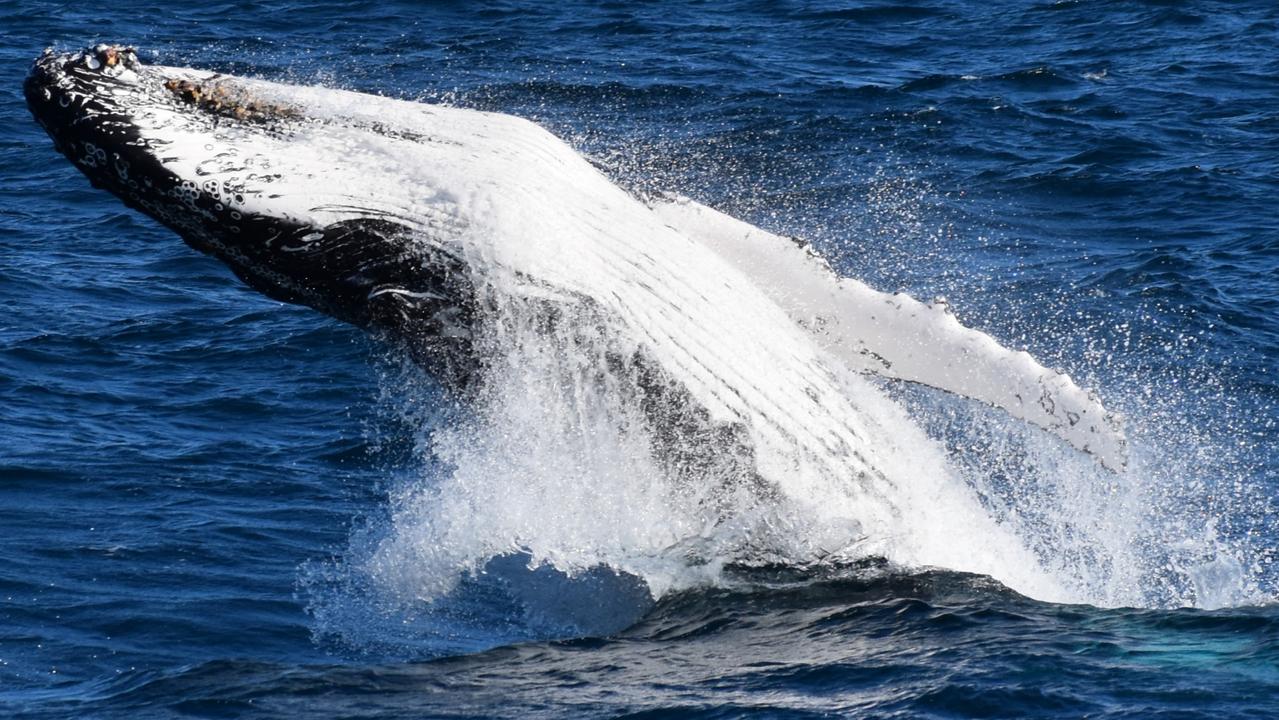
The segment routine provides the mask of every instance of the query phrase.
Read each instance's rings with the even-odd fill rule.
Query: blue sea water
[[[1279,8],[1270,2],[1030,1],[577,3],[213,2],[181,7],[130,0],[87,5],[0,0],[0,667],[0,713],[14,717],[1057,717],[1279,717],[1279,237]],[[407,381],[394,352],[311,310],[272,302],[242,286],[226,268],[89,183],[59,155],[26,110],[20,84],[44,46],[71,49],[101,41],[136,44],[144,59],[513,113],[551,128],[634,192],[679,191],[775,231],[810,239],[843,273],[921,297],[945,296],[962,320],[1069,372],[1126,416],[1134,460],[1125,475],[1082,474],[1070,454],[972,404],[909,388],[889,389],[948,450],[991,514],[1018,526],[1028,547],[1088,602],[1048,603],[1018,592],[1015,578],[900,566],[877,557],[793,566],[761,562],[731,565],[705,584],[652,598],[643,580],[602,567],[569,578],[510,549],[436,602],[407,602],[367,579],[367,548],[394,527],[401,492],[439,477],[425,439],[448,417],[430,384]]]

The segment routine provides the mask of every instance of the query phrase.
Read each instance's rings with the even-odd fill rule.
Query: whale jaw
[[[177,232],[189,246],[222,260],[248,286],[275,300],[308,306],[404,345],[418,362],[449,386],[468,386],[475,364],[470,356],[473,291],[463,259],[433,242],[423,242],[419,229],[373,210],[363,214],[358,204],[350,204],[340,216],[301,213],[273,207],[270,174],[228,182],[209,170],[238,162],[268,164],[264,158],[235,157],[237,149],[224,138],[287,137],[309,124],[297,109],[257,101],[231,78],[142,64],[131,47],[101,45],[83,52],[58,54],[48,50],[34,63],[23,89],[31,112],[61,152],[97,186]]]

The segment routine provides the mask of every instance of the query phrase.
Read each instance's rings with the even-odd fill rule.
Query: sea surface
[[[21,718],[846,717],[883,718],[1279,718],[1279,53],[1279,7],[1273,2],[919,0],[915,2],[344,2],[64,3],[0,0],[0,716]],[[439,392],[390,349],[314,311],[265,299],[153,221],[98,190],[57,153],[25,108],[20,83],[43,47],[71,50],[101,41],[135,44],[144,60],[523,115],[554,131],[633,193],[680,192],[771,230],[807,239],[844,274],[925,299],[944,296],[961,320],[1068,372],[1126,418],[1132,462],[1115,475],[988,409],[916,388],[885,387],[946,452],[957,482],[1069,592],[1064,602],[1036,597],[1015,566],[987,574],[905,565],[879,553],[783,563],[765,553],[690,573],[671,557],[651,576],[541,562],[516,540],[436,595],[417,591],[416,549],[431,542],[405,501],[449,476],[432,443],[453,419]],[[527,508],[556,523],[576,510]],[[975,540],[960,527],[947,531],[959,550]]]

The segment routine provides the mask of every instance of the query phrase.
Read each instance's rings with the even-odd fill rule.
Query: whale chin
[[[1120,420],[1072,380],[958,322],[948,305],[877,292],[835,273],[809,249],[681,197],[638,200],[615,185],[567,145],[535,124],[517,117],[142,63],[131,47],[101,45],[78,53],[46,53],[36,60],[23,89],[32,112],[62,153],[96,185],[174,230],[191,246],[226,263],[249,286],[276,300],[305,305],[403,344],[417,361],[453,388],[471,387],[485,370],[479,340],[501,334],[503,304],[525,305],[545,328],[575,322],[609,338],[602,365],[629,369],[636,402],[662,433],[701,437],[700,452],[714,454],[717,447],[740,446],[766,484],[792,498],[823,497],[822,488],[850,488],[851,497],[873,502],[884,479],[863,413],[846,394],[846,375],[861,373],[928,385],[990,404],[1047,430],[1115,470],[1126,463]],[[702,466],[691,456],[677,460],[690,474]]]

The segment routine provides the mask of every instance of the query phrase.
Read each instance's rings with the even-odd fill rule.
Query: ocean
[[[0,715],[17,718],[741,718],[1279,718],[1279,121],[1279,7],[1273,3],[1152,0],[597,3],[213,2],[180,7],[132,0],[96,5],[0,0],[0,625]],[[97,189],[57,152],[26,107],[21,83],[44,47],[71,51],[100,42],[134,44],[143,60],[523,116],[552,131],[637,197],[680,193],[773,232],[806,240],[843,275],[926,300],[942,297],[961,321],[1068,373],[1123,416],[1130,463],[1115,474],[1042,432],[983,405],[917,386],[873,381],[910,419],[911,454],[938,459],[914,496],[939,523],[900,521],[890,532],[835,549],[805,538],[802,517],[784,526],[808,555],[778,553],[766,539],[715,525],[689,531],[686,507],[627,507],[642,478],[550,446],[533,476],[508,472],[511,437],[486,430],[392,347],[309,309],[264,298],[156,222]],[[627,533],[670,536],[666,551],[630,545]],[[944,546],[945,563],[904,548]],[[541,409],[513,396],[512,418]],[[587,437],[572,417],[551,423]]]

